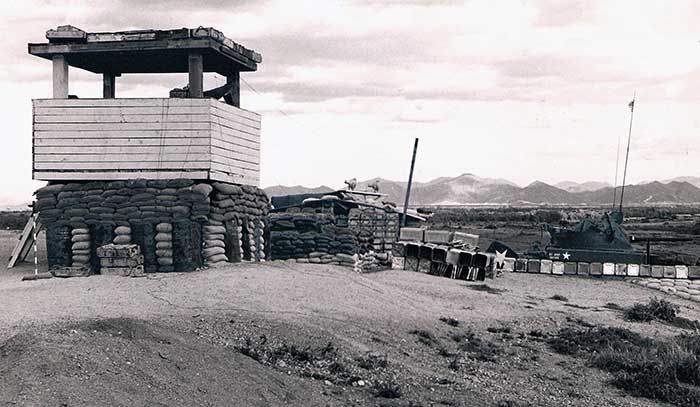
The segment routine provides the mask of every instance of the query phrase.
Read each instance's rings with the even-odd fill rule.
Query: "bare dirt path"
[[[275,262],[260,264],[239,264],[192,273],[155,274],[144,278],[96,277],[20,282],[21,275],[32,271],[28,264],[0,275],[0,405],[349,405],[406,406],[428,405],[561,406],[613,405],[617,406],[658,405],[648,400],[628,397],[606,384],[610,376],[587,366],[585,362],[553,353],[538,335],[552,333],[565,326],[586,324],[622,326],[655,338],[680,334],[680,329],[659,323],[642,324],[625,322],[609,302],[625,307],[663,294],[619,281],[517,274],[509,274],[481,285],[397,270],[361,275],[341,267]],[[700,319],[700,311],[694,303],[668,297],[687,319]],[[457,327],[440,321],[440,317],[455,318]],[[367,365],[378,354],[383,362]],[[557,294],[566,300],[551,299]]]

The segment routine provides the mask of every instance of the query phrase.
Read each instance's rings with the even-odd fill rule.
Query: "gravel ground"
[[[587,366],[585,361],[553,353],[543,341],[564,326],[600,325],[625,327],[657,339],[680,334],[681,329],[655,322],[647,324],[627,323],[611,303],[624,307],[659,295],[681,306],[681,316],[700,320],[700,304],[669,296],[619,280],[509,274],[481,285],[397,270],[361,275],[340,267],[281,262],[239,264],[192,273],[153,274],[140,279],[102,276],[20,282],[21,276],[31,272],[33,265],[24,265],[0,275],[0,405],[235,405],[518,406],[658,406],[649,400],[633,398],[606,384],[610,375]],[[8,253],[13,234],[0,233],[0,248]],[[359,361],[377,357],[385,363],[368,367]]]

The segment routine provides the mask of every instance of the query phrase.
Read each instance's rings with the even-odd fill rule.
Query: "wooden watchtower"
[[[53,61],[53,99],[33,99],[33,179],[50,181],[85,180],[168,179],[187,178],[259,186],[261,115],[240,108],[240,72],[255,71],[262,58],[259,54],[232,41],[213,28],[207,28],[88,33],[72,26],[62,26],[46,32],[48,43],[28,44],[29,53]],[[124,74],[188,73],[188,87],[171,91],[169,97],[153,98],[117,98],[117,79]],[[69,67],[80,68],[103,76],[103,98],[95,99],[76,98],[69,93]],[[215,72],[227,78],[225,86],[208,91],[203,90],[204,72]]]

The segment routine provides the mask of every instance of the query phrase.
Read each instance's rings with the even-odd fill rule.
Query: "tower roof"
[[[63,55],[70,66],[76,67],[95,73],[188,73],[188,55],[194,52],[202,54],[204,71],[218,73],[225,76],[234,72],[249,71],[256,71],[258,63],[262,61],[261,55],[225,37],[222,32],[210,27],[188,28],[165,30],[147,30],[89,33],[67,24],[46,32],[47,43],[28,43],[28,53],[50,60],[55,55]]]

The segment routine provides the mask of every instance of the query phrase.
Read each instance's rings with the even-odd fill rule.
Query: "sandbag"
[[[119,226],[115,228],[114,233],[117,235],[130,235],[131,233],[131,228],[128,226]]]
[[[204,196],[208,196],[213,190],[213,188],[210,184],[201,183],[193,186],[192,187],[192,191]]]
[[[79,263],[86,264],[90,262],[90,256],[88,255],[74,255],[76,256],[72,256],[72,262],[75,263]]]
[[[156,249],[172,249],[172,242],[168,241],[162,241],[156,243]]]
[[[225,247],[225,244],[223,240],[205,240],[204,246],[205,248],[212,247]]]
[[[225,254],[218,254],[207,258],[207,262],[210,264],[214,264],[228,261],[228,259]]]
[[[240,195],[244,192],[243,191],[240,186],[225,183],[217,182],[216,182],[211,185],[216,189],[216,190],[220,192],[225,194]]]
[[[72,236],[71,241],[71,242],[75,243],[76,242],[90,241],[90,235],[88,234],[79,234]]]
[[[157,249],[155,253],[158,258],[172,258],[173,256],[173,250],[169,249]]]
[[[158,257],[157,260],[158,265],[163,266],[172,266],[173,264],[173,258],[171,257]]]
[[[210,233],[204,233],[204,239],[207,240],[224,240],[225,238],[225,234],[221,233],[212,234]]]
[[[156,234],[155,239],[156,242],[168,241],[172,241],[172,234],[170,233],[160,232]]]
[[[224,234],[226,231],[225,227],[216,225],[207,225],[203,227],[203,230],[205,234],[209,233],[216,234]]]
[[[89,234],[89,229],[85,228],[76,228],[71,231],[72,236],[79,235]]]
[[[113,239],[113,243],[116,244],[127,244],[131,243],[131,236],[129,235],[118,235]]]
[[[169,223],[161,223],[157,225],[156,226],[156,231],[160,233],[167,233],[172,232],[172,225]]]
[[[225,249],[222,247],[208,247],[203,250],[204,255],[208,258],[220,254],[225,254]]]
[[[77,250],[89,250],[91,246],[91,245],[90,241],[81,241],[72,244],[71,250],[74,252]]]

